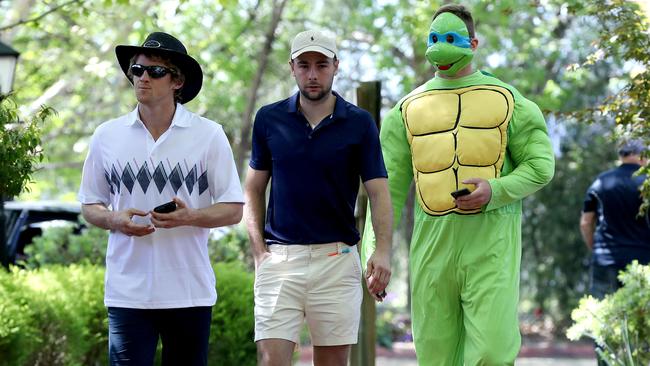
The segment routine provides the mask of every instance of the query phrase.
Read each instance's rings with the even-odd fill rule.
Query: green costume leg
[[[446,230],[436,230],[432,227],[433,221],[416,221],[414,228],[414,239],[411,245],[410,262],[410,267],[412,286],[412,324],[415,347],[419,365],[440,365],[463,366],[464,338],[463,316],[460,301],[460,288],[457,284],[455,269],[458,264],[453,245],[454,239],[449,236]],[[436,223],[445,222],[445,226],[455,224],[448,217],[434,219]]]
[[[485,214],[464,216],[450,215],[416,222],[411,250],[412,308],[414,339],[419,365],[512,365],[519,349],[520,343],[517,314],[520,254],[520,217],[518,213],[504,213],[505,209]]]
[[[518,323],[517,309],[519,294],[519,277],[521,250],[520,214],[503,214],[495,212],[474,217],[482,221],[481,229],[476,230],[474,235],[459,235],[466,247],[460,257],[460,271],[465,279],[461,296],[464,315],[464,327],[466,332],[465,345],[465,366],[492,366],[513,365],[519,350],[521,342]],[[480,233],[490,233],[484,236]]]

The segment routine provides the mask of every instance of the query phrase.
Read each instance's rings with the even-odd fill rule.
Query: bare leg
[[[293,352],[296,344],[293,342],[283,339],[277,339],[265,339],[257,341],[257,352],[258,366],[291,366]]]
[[[347,366],[348,362],[350,349],[350,345],[342,345],[338,346],[313,346],[314,351],[313,360],[314,366]]]

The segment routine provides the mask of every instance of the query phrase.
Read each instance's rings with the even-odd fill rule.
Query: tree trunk
[[[350,354],[350,366],[375,366],[376,347],[376,306],[375,301],[369,294],[367,289],[365,280],[362,279],[363,291],[363,299],[361,309],[361,318],[359,332],[359,340],[358,344],[353,345]],[[381,91],[381,85],[379,81],[363,82],[357,90],[357,105],[369,112],[373,117],[378,127],[380,127]],[[357,227],[362,236],[366,218],[366,211],[368,199],[365,189],[360,189],[357,201]]]
[[[241,175],[245,175],[244,163],[251,146],[251,133],[253,112],[257,103],[258,91],[261,85],[262,79],[267,67],[273,44],[276,38],[276,31],[286,4],[287,0],[277,0],[273,2],[273,11],[272,18],[265,36],[265,42],[258,55],[259,65],[254,79],[249,91],[248,103],[242,117],[242,123],[238,143],[235,144],[236,148],[234,152],[235,158],[236,166]]]

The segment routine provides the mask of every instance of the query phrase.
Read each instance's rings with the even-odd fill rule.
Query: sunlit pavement
[[[521,349],[520,356],[516,361],[516,366],[595,366],[596,364],[592,347],[589,343],[548,343],[540,342],[536,343],[524,344]],[[414,349],[412,343],[395,343],[392,350],[377,348],[376,366],[417,366]],[[310,346],[303,346],[300,350],[300,358],[295,366],[311,366],[312,350]]]

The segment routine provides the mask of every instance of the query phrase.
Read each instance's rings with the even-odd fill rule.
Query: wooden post
[[[368,293],[365,280],[363,280],[363,300],[361,308],[361,317],[359,333],[359,340],[358,344],[352,346],[349,365],[353,366],[374,366],[376,354],[376,310],[375,301]],[[357,91],[357,105],[370,113],[374,119],[379,129],[380,123],[381,95],[381,85],[379,81],[362,82]],[[357,202],[357,227],[362,236],[366,218],[366,210],[368,199],[364,188],[360,188]]]

